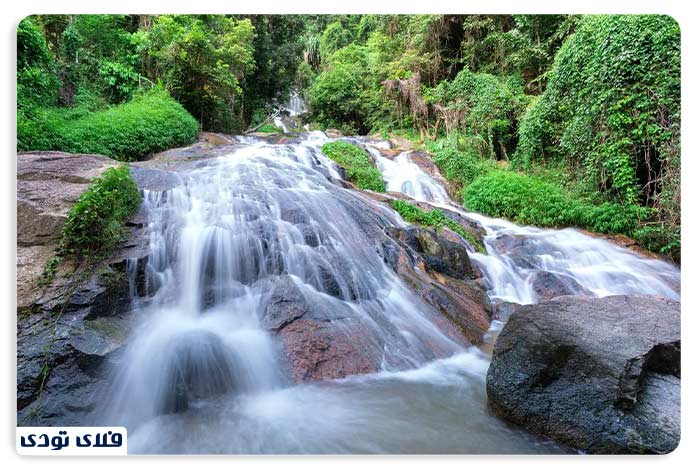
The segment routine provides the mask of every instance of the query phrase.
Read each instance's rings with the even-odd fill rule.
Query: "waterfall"
[[[403,283],[375,251],[374,233],[390,226],[404,226],[394,211],[358,192],[341,187],[337,166],[319,151],[327,136],[313,131],[296,143],[274,145],[246,136],[225,156],[203,160],[182,175],[180,185],[165,191],[143,193],[150,247],[144,293],[133,290],[135,329],[113,372],[104,406],[95,415],[100,424],[125,425],[129,431],[128,449],[134,453],[532,453],[563,452],[559,446],[512,428],[492,416],[486,408],[485,380],[489,357],[481,350],[455,343],[434,325],[424,302]],[[484,225],[488,255],[470,253],[482,270],[491,298],[523,303],[537,300],[529,284],[534,271],[551,270],[570,276],[593,295],[640,291],[678,297],[679,270],[572,230],[539,230],[466,212],[450,201],[442,184],[415,164],[407,152],[391,160],[382,156],[376,146],[365,143],[380,167],[389,189],[455,211]],[[291,288],[311,306],[316,323],[332,323],[338,333],[368,356],[379,356],[379,367],[370,373],[314,383],[295,384],[290,379],[279,340],[271,331],[269,309],[278,287]],[[523,244],[522,256],[510,250]]]
[[[297,90],[293,89],[284,103],[277,105],[278,115],[273,120],[274,125],[279,128],[285,133],[299,131],[302,127],[302,121],[301,116],[307,112],[308,108],[306,103]]]
[[[260,394],[287,385],[275,340],[264,325],[264,313],[273,291],[281,280],[291,281],[306,299],[324,313],[321,319],[344,324],[346,337],[351,340],[359,340],[366,354],[381,356],[381,370],[390,372],[419,367],[430,361],[462,352],[462,347],[443,334],[422,312],[425,306],[373,250],[366,228],[375,224],[373,220],[362,222],[355,215],[364,203],[373,203],[388,224],[399,224],[398,217],[376,202],[332,182],[338,175],[335,165],[319,151],[324,134],[311,134],[304,143],[293,145],[272,145],[250,139],[226,156],[209,161],[203,167],[187,172],[184,183],[165,192],[145,192],[144,203],[149,219],[151,260],[148,264],[148,281],[160,286],[154,298],[134,298],[139,323],[113,379],[110,418],[134,431],[152,419],[183,413],[222,397]]]
[[[378,146],[367,142],[366,147],[375,159],[382,172],[389,191],[404,193],[416,200],[426,202],[455,212],[480,224],[486,231],[484,243],[488,254],[471,252],[470,257],[481,266],[491,299],[522,304],[536,303],[539,299],[531,286],[533,275],[540,272],[550,272],[562,278],[569,278],[582,288],[575,292],[600,297],[619,294],[654,294],[680,300],[680,270],[668,262],[648,258],[599,238],[592,237],[571,228],[559,230],[520,226],[508,221],[465,211],[451,200],[442,184],[411,160],[410,152],[402,152],[392,160],[382,155]]]

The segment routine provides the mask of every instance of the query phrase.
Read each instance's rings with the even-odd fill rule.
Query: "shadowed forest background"
[[[430,151],[445,177],[459,189],[459,198],[469,210],[539,226],[575,226],[598,232],[627,235],[649,249],[680,261],[680,33],[678,24],[669,17],[650,15],[585,16],[551,15],[281,15],[275,16],[161,15],[37,15],[23,20],[17,28],[17,149],[103,154],[124,161],[140,160],[155,152],[194,142],[200,130],[235,134],[260,126],[293,89],[301,94],[310,106],[305,119],[311,128],[336,128],[347,134],[401,135]]]

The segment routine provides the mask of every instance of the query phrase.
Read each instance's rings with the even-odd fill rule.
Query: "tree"
[[[253,41],[254,37],[254,28],[250,20],[212,15],[195,16],[189,15],[164,15],[154,18],[150,31],[139,30],[135,37],[135,41],[141,54],[148,59],[148,73],[154,81],[161,81],[174,97],[201,122],[203,128],[215,131],[235,132],[242,128],[241,103],[243,92],[241,85],[245,79],[255,68]]]

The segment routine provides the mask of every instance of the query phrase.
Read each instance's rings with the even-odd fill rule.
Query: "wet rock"
[[[433,230],[422,228],[412,228],[413,235],[417,240],[420,247],[419,253],[422,253],[423,258],[427,267],[439,273],[458,279],[472,279],[476,277],[471,265],[467,250],[462,244],[451,241],[440,235]]]
[[[409,160],[417,165],[425,172],[432,177],[437,179],[441,181],[445,179],[440,175],[439,169],[432,159],[431,155],[422,151],[412,151],[408,153]]]
[[[535,271],[530,277],[532,288],[539,301],[549,300],[555,297],[566,295],[587,295],[591,297],[592,293],[586,290],[583,286],[570,276],[546,271]]]
[[[142,211],[126,225],[126,239],[121,246],[96,265],[81,264],[71,259],[62,260],[51,284],[39,287],[39,279],[47,261],[53,257],[67,213],[92,180],[109,167],[116,167],[119,163],[103,156],[93,155],[76,155],[54,152],[36,152],[18,154],[18,258],[17,391],[18,425],[71,425],[84,423],[84,418],[94,407],[95,388],[103,381],[108,364],[121,350],[133,320],[128,312],[130,301],[130,283],[127,276],[128,259],[132,259],[143,268],[149,255],[147,239],[143,234],[144,218]],[[142,289],[143,274],[135,282],[136,289]]]
[[[90,308],[54,314],[35,313],[18,320],[17,341],[17,391],[18,425],[79,425],[83,417],[95,407],[94,394],[99,383],[103,381],[109,362],[120,350],[132,325],[130,315],[117,315],[87,319]]]
[[[342,321],[339,326],[334,323],[304,318],[300,318],[285,326],[280,335],[290,366],[290,375],[296,383],[314,380],[336,379],[351,375],[377,372],[381,360],[381,354],[377,345],[379,338],[370,328],[354,319],[348,318]]]
[[[291,277],[286,275],[275,278],[268,303],[263,318],[264,325],[267,329],[277,332],[295,320],[305,315],[309,310],[309,305],[301,291]]]
[[[413,149],[413,145],[412,141],[402,136],[392,134],[389,140],[393,148],[398,149],[403,152],[404,151],[409,151]]]
[[[307,381],[339,378],[354,374],[373,372],[379,368],[384,344],[370,326],[354,313],[346,303],[329,297],[317,295],[312,286],[297,283],[298,279],[285,275],[272,279],[271,293],[263,315],[262,322],[265,328],[277,334],[283,347],[283,352],[279,353],[284,362],[289,376],[297,383]],[[303,292],[309,287],[308,293]]]
[[[294,224],[305,224],[309,222],[308,216],[306,210],[299,206],[293,205],[291,205],[283,208],[281,212],[281,220]]]
[[[238,142],[233,136],[220,133],[206,132],[200,132],[199,137],[199,142],[206,143],[211,146],[216,146],[233,145]]]
[[[38,284],[45,265],[53,256],[62,235],[62,228],[68,213],[77,199],[88,187],[92,179],[110,167],[115,167],[119,164],[106,156],[73,154],[58,152],[30,152],[17,154],[17,287],[18,309],[23,310],[29,309],[40,292]]]
[[[507,302],[497,302],[494,307],[493,319],[503,322],[506,322],[512,314],[518,310],[522,305],[517,303]]]
[[[385,148],[379,147],[378,149],[381,155],[387,158],[392,160],[398,156],[402,152],[400,151],[395,149],[389,148]]]
[[[533,239],[520,235],[503,234],[498,236],[492,241],[497,251],[512,256],[529,256],[537,254],[536,249]]]
[[[490,406],[498,415],[535,433],[551,437],[567,445],[592,453],[666,453],[675,449],[680,439],[680,304],[674,301],[656,296],[615,296],[596,298],[563,296],[540,304],[524,306],[512,314],[497,340],[487,378],[487,390]]]
[[[223,394],[233,389],[235,385],[235,373],[234,364],[229,358],[229,352],[220,338],[211,331],[191,331],[184,336],[179,336],[172,350],[165,373],[165,379],[164,392],[158,410],[159,414],[182,412],[187,410],[191,401],[213,397]]]
[[[463,246],[442,238],[433,230],[412,227],[407,229],[397,228],[386,229],[389,236],[397,242],[393,245],[385,241],[383,248],[385,260],[406,283],[414,291],[438,313],[429,316],[449,337],[456,341],[474,344],[480,344],[490,324],[492,313],[492,308],[487,295],[479,283],[474,281],[475,275],[471,268],[466,250]],[[436,253],[443,256],[437,258]]]
[[[134,166],[131,169],[131,175],[134,180],[140,189],[163,192],[183,184],[184,180],[182,176],[174,172],[153,168]]]

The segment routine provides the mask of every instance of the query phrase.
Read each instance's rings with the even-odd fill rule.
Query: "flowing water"
[[[619,294],[654,294],[680,300],[680,270],[673,265],[660,260],[647,258],[605,240],[589,236],[571,228],[559,230],[543,229],[517,225],[511,222],[464,211],[450,199],[443,185],[424,171],[412,161],[409,152],[403,152],[392,160],[382,155],[378,148],[385,145],[367,143],[366,147],[375,159],[387,183],[387,190],[406,194],[415,199],[456,212],[480,224],[486,231],[484,243],[488,254],[473,252],[469,256],[481,266],[491,299],[524,304],[535,303],[538,299],[532,288],[531,279],[534,272],[545,271],[575,280],[584,290],[584,294],[600,297]]]
[[[307,112],[307,106],[297,90],[292,90],[289,95],[284,105],[280,106],[280,113],[273,120],[274,125],[279,128],[285,133],[299,130],[301,121],[299,117]]]
[[[486,410],[485,379],[489,357],[476,347],[465,348],[450,340],[430,320],[426,307],[375,253],[368,225],[400,225],[404,222],[390,209],[338,184],[336,166],[319,152],[327,137],[315,131],[296,144],[273,145],[244,137],[229,155],[205,161],[202,166],[181,174],[181,184],[169,191],[145,193],[144,207],[149,217],[150,256],[146,281],[158,292],[152,297],[134,297],[133,306],[139,322],[114,373],[107,411],[98,415],[101,424],[127,425],[130,450],[135,453],[543,453],[563,451],[560,447],[509,427]],[[464,214],[485,226],[488,256],[472,253],[472,258],[481,266],[492,299],[526,303],[536,301],[528,279],[534,270],[549,270],[573,277],[591,294],[602,295],[630,292],[650,292],[678,298],[679,270],[665,263],[645,258],[572,230],[538,230],[464,212],[450,201],[442,185],[412,162],[406,152],[391,161],[369,144],[390,189]],[[267,330],[264,313],[280,280],[290,281],[317,310],[370,353],[381,355],[380,372],[309,384],[293,385],[287,376],[278,342]],[[525,246],[517,257],[501,246],[506,235]]]

